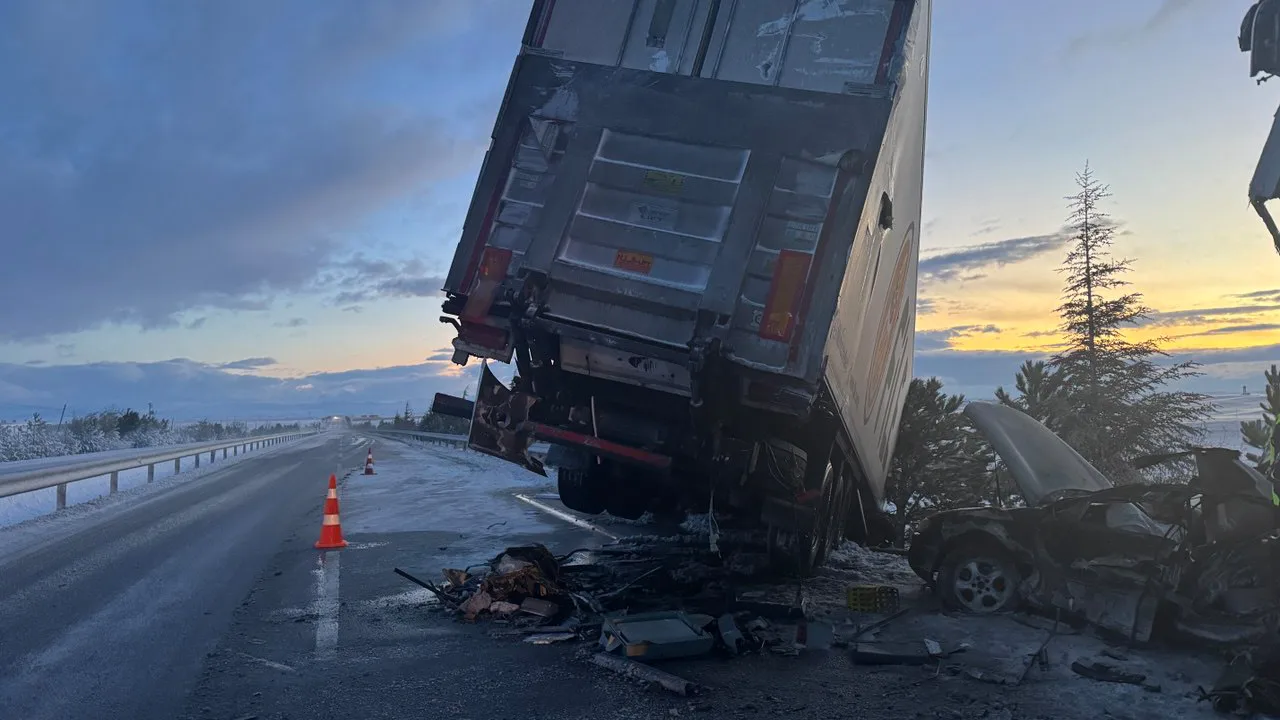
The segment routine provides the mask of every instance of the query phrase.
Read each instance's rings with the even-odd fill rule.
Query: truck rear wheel
[[[792,531],[774,526],[769,528],[768,541],[772,564],[776,570],[802,577],[812,576],[824,562],[829,551],[838,540],[836,533],[842,531],[843,525],[836,516],[839,503],[844,496],[842,474],[833,462],[829,461],[824,469],[819,497],[814,506],[815,516],[812,530],[807,532]]]
[[[557,486],[561,502],[570,509],[593,515],[603,513],[606,508],[606,495],[602,484],[592,474],[591,468],[571,469],[561,467],[557,472]]]

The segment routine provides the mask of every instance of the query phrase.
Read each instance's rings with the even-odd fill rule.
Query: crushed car
[[[1142,467],[1193,457],[1197,471],[1188,483],[1116,485],[1058,436],[1027,414],[999,404],[970,402],[964,411],[1000,456],[1026,507],[980,507],[940,511],[917,524],[908,553],[909,563],[950,608],[977,613],[1005,612],[1020,607],[1064,613],[1136,642],[1146,642],[1158,628],[1207,641],[1222,643],[1254,642],[1275,635],[1280,616],[1280,542],[1271,483],[1229,448],[1199,448],[1140,459],[1135,464]]]

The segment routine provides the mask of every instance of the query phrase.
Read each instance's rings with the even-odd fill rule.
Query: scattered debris
[[[691,696],[697,692],[697,686],[682,678],[644,664],[619,656],[604,652],[594,654],[591,659],[593,663],[619,674],[648,683],[655,683],[672,692],[682,696]]]
[[[534,597],[526,597],[517,608],[522,611],[529,614],[545,618],[552,618],[559,614],[560,610],[560,606],[555,603]]]
[[[605,652],[621,652],[628,657],[642,657],[648,659],[697,656],[709,652],[714,645],[714,637],[695,625],[684,612],[655,612],[606,618],[602,626],[600,644]]]

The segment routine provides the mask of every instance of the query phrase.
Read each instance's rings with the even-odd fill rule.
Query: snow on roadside
[[[111,507],[171,486],[200,478],[246,459],[263,457],[286,448],[295,448],[327,438],[323,433],[310,438],[253,451],[224,459],[220,457],[211,464],[205,459],[200,468],[194,468],[191,458],[183,458],[183,470],[175,476],[172,462],[157,464],[155,482],[148,484],[146,467],[119,472],[118,480],[119,492],[111,496],[109,476],[105,475],[69,483],[67,495],[68,508],[61,512],[56,512],[56,487],[0,498],[0,532],[25,532],[30,529],[51,524],[57,524]]]

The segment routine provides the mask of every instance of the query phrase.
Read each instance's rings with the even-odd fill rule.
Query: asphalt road
[[[241,460],[186,483],[177,483],[137,500],[78,517],[40,541],[14,546],[0,537],[0,718],[173,718],[181,712],[199,676],[206,654],[214,650],[233,620],[233,614],[281,547],[305,545],[304,535],[319,532],[319,512],[329,474],[339,466],[354,467],[364,454],[350,439],[331,435],[284,445]]]
[[[586,662],[591,643],[531,646],[491,623],[464,624],[437,610],[430,594],[392,573],[398,567],[435,580],[442,569],[484,563],[508,546],[541,542],[557,553],[607,543],[608,537],[550,516],[516,499],[515,494],[544,495],[549,481],[474,452],[377,440],[377,476],[359,475],[366,448],[351,436],[324,436],[246,458],[224,470],[49,527],[40,542],[0,530],[0,718],[99,718],[225,720],[432,718],[503,720],[690,717],[711,718],[1151,718],[1208,716],[1183,688],[1154,695],[1134,686],[1091,682],[1071,674],[1065,638],[1052,658],[1053,669],[1016,688],[979,682],[961,672],[993,658],[1017,671],[1043,639],[1043,630],[930,614],[893,623],[897,641],[919,643],[921,637],[973,644],[956,669],[857,666],[839,649],[669,661],[663,667],[709,689],[699,698],[683,698],[628,682]],[[314,549],[327,477],[337,467],[356,471],[340,481],[341,519],[349,547],[324,553]],[[908,588],[914,581],[904,568],[873,577],[875,558],[853,558],[809,587],[839,602],[847,583],[893,579]],[[612,534],[651,533],[653,528],[605,525]]]

